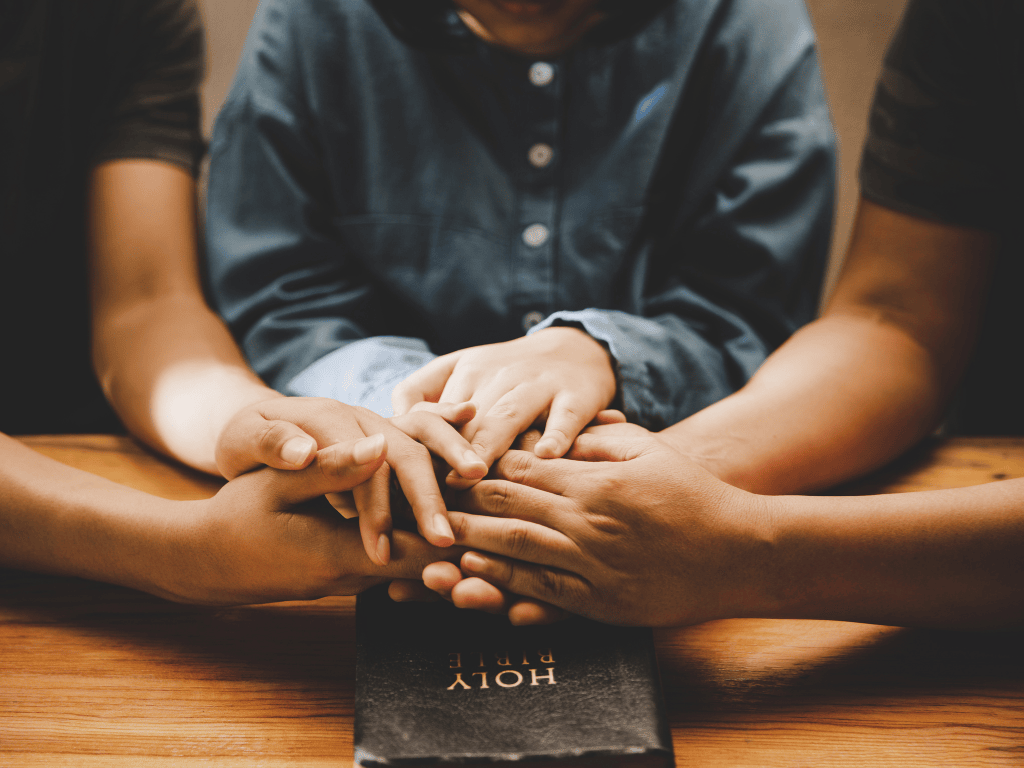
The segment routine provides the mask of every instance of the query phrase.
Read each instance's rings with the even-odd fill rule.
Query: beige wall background
[[[867,114],[882,57],[907,0],[806,0],[819,36],[820,55],[840,148],[837,213],[828,286],[833,282],[847,244],[858,197],[857,168],[865,136]],[[209,68],[204,94],[204,128],[209,136],[216,113],[228,90],[258,0],[200,0],[207,25]]]

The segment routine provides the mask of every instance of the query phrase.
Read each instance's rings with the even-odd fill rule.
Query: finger
[[[479,578],[465,578],[456,583],[451,592],[452,603],[458,608],[474,610],[495,614],[506,614],[514,598],[507,595],[498,588]]]
[[[432,453],[440,457],[462,477],[474,479],[481,479],[487,474],[488,466],[471,447],[469,442],[450,424],[438,414],[417,411],[391,420],[391,424],[400,429],[410,437],[423,445]],[[475,406],[470,403],[464,404],[475,410]]]
[[[350,519],[358,517],[359,513],[352,492],[327,493],[324,498],[346,519]]]
[[[511,605],[508,611],[508,616],[511,624],[515,626],[541,625],[550,624],[567,618],[569,614],[561,608],[536,600],[525,598],[520,598]]]
[[[409,413],[424,411],[439,416],[453,426],[463,426],[474,418],[476,414],[476,405],[469,401],[457,403],[436,403],[423,401],[416,404],[410,409]]]
[[[520,434],[516,441],[512,445],[513,450],[527,451],[533,453],[537,443],[540,439],[543,433],[538,429],[532,429],[532,428]]]
[[[368,411],[361,409],[356,411],[360,426],[363,430],[382,429],[388,440],[388,462],[398,481],[402,491],[411,508],[421,535],[434,545],[440,547],[450,546],[454,540],[447,519],[447,511],[436,478],[429,450],[390,422]]]
[[[432,602],[442,599],[440,595],[426,587],[423,583],[414,580],[396,579],[389,584],[388,591],[390,598],[396,602]]]
[[[392,529],[392,523],[390,497],[390,471],[387,464],[383,464],[368,481],[353,489],[353,496],[358,513],[360,534],[366,553],[376,565],[385,566],[390,560],[390,536]]]
[[[266,493],[282,504],[295,504],[333,492],[349,490],[369,479],[382,464],[387,452],[387,444],[382,434],[355,441],[333,445],[318,452],[313,462],[305,469],[298,471],[265,470]]]
[[[460,545],[543,565],[562,567],[572,567],[579,563],[579,551],[575,544],[563,533],[536,523],[517,519],[506,519],[452,512],[450,516],[456,541]]]
[[[513,559],[471,551],[464,554],[459,564],[464,574],[479,578],[502,590],[545,602],[552,606],[587,616],[590,589],[589,584],[576,574],[555,568],[541,566]]]
[[[591,423],[592,426],[596,426],[623,423],[628,422],[625,414],[618,410],[612,409],[607,409],[601,411],[596,415]]]
[[[532,453],[524,451],[510,451],[501,457],[492,469],[492,477],[535,489],[560,495],[566,494],[574,484],[578,484],[581,478],[592,472],[593,468],[583,463],[566,459],[541,459]]]
[[[218,452],[217,460],[218,468],[226,479],[231,479],[261,466],[292,470],[305,468],[312,462],[317,450],[317,441],[293,423],[277,419],[266,419],[256,412],[240,424],[232,425],[232,439],[222,441],[227,447]]]
[[[448,547],[455,541],[447,517],[447,511],[435,475],[429,451],[423,446],[396,429],[397,433],[402,435],[408,444],[392,451],[389,460],[392,469],[410,506],[421,535],[436,547]]]
[[[464,577],[456,564],[449,562],[430,563],[422,572],[422,584],[443,598],[450,601],[452,588]]]
[[[456,352],[435,359],[410,375],[393,390],[392,401],[394,415],[398,416],[406,414],[416,403],[423,401],[438,402],[446,384],[462,352]]]
[[[546,459],[560,458],[569,450],[580,431],[595,417],[596,413],[573,394],[563,392],[558,394],[552,402],[542,437],[535,447],[534,453],[539,457]]]
[[[484,461],[488,466],[507,451],[519,434],[527,430],[551,405],[551,394],[545,390],[532,385],[518,385],[504,395],[482,415],[478,413],[479,424],[471,439],[472,448]]]
[[[581,433],[574,443],[566,458],[574,461],[595,462],[616,462],[629,461],[643,455],[646,451],[646,447],[634,438],[618,436],[606,436],[590,433]]]
[[[391,537],[391,560],[386,567],[375,569],[375,573],[391,579],[420,580],[422,573],[427,566],[433,563],[456,560],[463,554],[464,549],[460,547],[441,548],[431,545],[420,536],[411,532],[395,529]]]

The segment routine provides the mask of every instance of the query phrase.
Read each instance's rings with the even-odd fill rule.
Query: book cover
[[[357,649],[355,703],[355,763],[359,766],[483,766],[530,765],[672,768],[674,760],[650,629],[608,626],[577,617],[544,627],[513,627],[506,617],[459,610],[447,603],[394,603],[382,587],[360,594],[357,603]]]

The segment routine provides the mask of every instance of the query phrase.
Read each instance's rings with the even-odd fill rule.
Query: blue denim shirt
[[[399,39],[365,0],[264,0],[253,23],[236,80],[213,136],[208,208],[208,255],[212,296],[261,377],[292,394],[329,396],[389,415],[392,387],[437,354],[510,339],[556,324],[575,324],[606,345],[615,362],[621,406],[631,420],[654,429],[669,425],[740,388],[771,351],[814,314],[829,241],[833,205],[834,139],[819,73],[812,28],[801,0],[672,0],[626,38],[595,34],[555,60],[535,62],[464,35],[450,48],[413,46]]]

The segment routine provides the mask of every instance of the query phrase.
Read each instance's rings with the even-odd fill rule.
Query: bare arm
[[[374,564],[363,551],[358,522],[345,519],[317,496],[351,489],[371,476],[383,464],[387,446],[380,436],[326,448],[302,471],[260,470],[231,481],[214,498],[198,501],[168,501],[57,463],[0,434],[0,566],[87,578],[125,585],[178,601],[211,604],[238,604],[350,594],[395,577],[414,578],[428,562],[447,555],[412,533],[395,531],[391,562],[385,567]]]
[[[797,493],[823,488],[863,473],[895,457],[937,426],[970,355],[979,320],[997,239],[990,234],[917,219],[862,201],[847,261],[834,294],[822,317],[797,333],[770,357],[744,389],[659,434],[671,444],[727,482],[760,493]]]
[[[526,452],[510,452],[498,462],[494,475],[463,495],[463,512],[452,514],[457,543],[477,550],[462,557],[461,572],[449,563],[431,565],[424,573],[426,583],[463,607],[504,608],[493,587],[616,624],[677,625],[734,617],[814,618],[900,625],[963,628],[1024,627],[1024,480],[1011,480],[962,489],[862,497],[758,496],[722,483],[650,434],[614,437],[584,434],[570,456],[584,461],[542,460]],[[512,605],[511,618],[528,624],[539,619],[532,605]]]
[[[103,164],[93,171],[90,194],[90,254],[94,365],[105,393],[130,431],[157,449],[199,469],[216,474],[215,445],[224,426],[244,406],[282,396],[264,385],[249,369],[223,322],[205,305],[200,283],[196,245],[195,184],[186,171],[160,162],[130,160]]]

